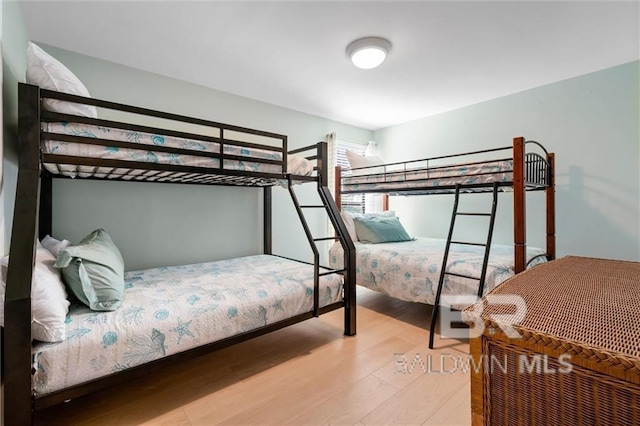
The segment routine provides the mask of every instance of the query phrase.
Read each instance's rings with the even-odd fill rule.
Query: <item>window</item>
[[[341,166],[344,171],[342,175],[350,175],[349,164],[346,154],[346,149],[360,155],[365,155],[366,144],[363,144],[345,141],[337,139],[335,145],[336,149],[335,156],[336,161],[335,165]],[[364,194],[346,194],[342,196],[342,211],[349,213],[364,213],[366,206],[366,199]]]
[[[349,163],[346,156],[346,149],[361,155],[366,155],[371,153],[369,151],[375,152],[375,143],[371,142],[357,142],[341,140],[337,139],[335,133],[327,134],[329,165],[328,187],[332,193],[334,193],[335,179],[335,166],[338,165],[342,167],[346,175],[350,174],[349,167]],[[383,199],[381,194],[351,194],[349,195],[342,195],[342,210],[350,213],[378,212],[382,211],[383,203]]]

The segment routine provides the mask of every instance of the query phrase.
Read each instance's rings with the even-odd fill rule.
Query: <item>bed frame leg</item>
[[[38,211],[40,184],[39,154],[40,134],[40,117],[39,112],[40,94],[38,86],[19,84],[19,116],[18,129],[19,165],[10,248],[11,256],[7,273],[5,300],[5,313],[4,344],[2,348],[3,364],[3,424],[8,425],[28,425],[32,423],[33,394],[32,383],[32,347],[31,324],[31,286],[35,257],[36,229],[38,221]]]
[[[514,224],[514,272],[517,274],[525,270],[526,266],[526,208],[525,179],[524,172],[525,168],[524,143],[524,137],[518,137],[513,139],[513,192],[514,214],[513,218]]]
[[[272,187],[265,187],[263,197],[263,234],[264,254],[272,254]]]
[[[352,336],[356,335],[356,259],[355,246],[353,249],[349,248],[347,250],[349,255],[345,256],[347,262],[349,263],[348,270],[344,276],[344,285],[345,291],[344,295],[345,301],[345,315],[344,334],[347,336]]]
[[[555,166],[555,157],[554,153],[548,153],[548,162],[547,169],[548,173],[547,177],[548,181],[548,185],[545,190],[546,196],[546,225],[547,231],[546,242],[547,260],[554,260],[556,257],[556,241],[555,218],[555,178],[554,174]]]

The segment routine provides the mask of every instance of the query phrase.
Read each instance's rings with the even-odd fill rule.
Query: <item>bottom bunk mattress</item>
[[[67,339],[63,342],[51,344],[38,344],[34,346],[34,389],[39,396],[134,367],[157,359],[252,330],[311,311],[313,307],[313,266],[270,255],[258,255],[214,262],[182,266],[164,267],[125,273],[125,291],[123,305],[115,312],[95,312],[83,305],[72,306],[66,322]],[[342,276],[333,274],[320,277],[320,305],[325,306],[343,300]]]
[[[411,241],[375,244],[364,244],[356,241],[356,282],[360,285],[406,301],[434,304],[447,240],[419,237]],[[510,277],[514,275],[514,253],[512,245],[491,245],[490,255],[484,289],[485,293]],[[446,271],[462,275],[480,277],[484,254],[484,247],[452,245],[449,254]],[[443,294],[477,295],[479,281],[470,279],[447,275],[445,279]],[[544,249],[527,247],[527,260],[531,260],[529,267],[546,262]],[[330,249],[330,266],[339,269],[343,263],[343,252],[340,244],[334,244]]]

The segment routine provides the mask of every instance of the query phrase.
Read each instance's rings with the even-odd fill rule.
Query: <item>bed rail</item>
[[[460,184],[462,192],[491,192],[495,182],[501,187],[512,187],[516,166],[514,162],[515,154],[514,147],[510,146],[441,156],[349,169],[336,169],[336,178],[340,187],[340,194],[377,193],[393,195],[424,195],[450,193],[455,193],[456,184]],[[526,190],[543,190],[550,185],[549,179],[550,159],[546,149],[536,141],[527,141],[524,143],[538,146],[545,152],[544,157],[536,152],[528,152],[524,154],[524,179]],[[486,158],[486,154],[497,154],[503,152],[512,155]],[[465,160],[454,163],[446,160],[460,159]]]
[[[42,130],[37,142],[41,148],[41,158],[46,174],[55,177],[166,182],[177,183],[255,186],[273,186],[288,172],[287,137],[281,134],[191,117],[42,89],[36,88],[28,94],[37,98],[39,102],[53,100],[93,106],[125,118],[121,121],[80,116],[44,110],[41,112]],[[78,150],[70,153],[71,146]],[[30,142],[36,143],[36,137]]]

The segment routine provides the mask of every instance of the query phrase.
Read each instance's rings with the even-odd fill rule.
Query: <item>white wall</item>
[[[53,235],[77,242],[94,228],[105,227],[123,253],[127,269],[133,269],[211,260],[258,253],[262,251],[262,189],[163,184],[54,180]],[[288,135],[289,148],[301,147],[323,140],[326,134],[334,131],[348,139],[369,140],[373,132],[291,110],[191,84],[41,44],[43,48],[71,69],[85,84],[93,97],[268,131]],[[280,188],[274,188],[274,253],[292,257],[309,259],[310,251],[287,192]],[[317,236],[325,236],[327,223],[319,216],[311,219]],[[316,194],[314,184],[307,184],[302,193]]]
[[[570,254],[639,261],[640,257],[640,180],[639,91],[640,61],[623,65],[449,112],[421,119],[375,132],[374,137],[386,161],[398,161],[510,145],[513,137],[522,136],[540,142],[556,154],[557,169],[556,192],[557,247],[559,256]],[[431,196],[427,197],[391,197],[391,208],[396,209],[409,230],[416,235],[446,237],[452,206],[452,196]],[[531,194],[528,198],[528,237],[530,244],[544,248],[544,203],[541,194]],[[512,199],[509,193],[500,197],[495,242],[512,243]],[[476,222],[459,227],[460,232],[469,238],[486,238],[486,228]],[[474,195],[462,199],[478,209],[488,209],[488,196]]]

